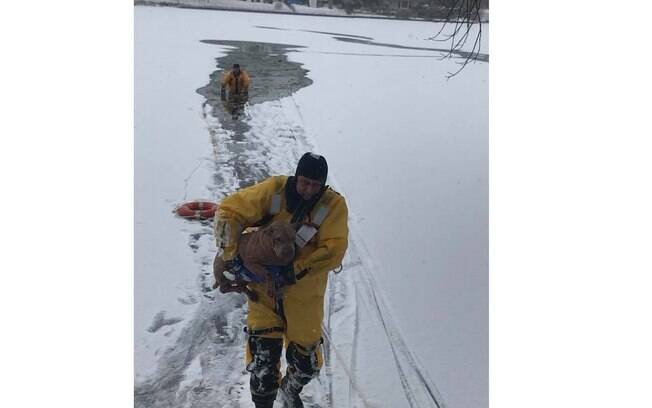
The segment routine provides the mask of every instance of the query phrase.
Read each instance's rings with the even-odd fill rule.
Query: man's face
[[[297,180],[296,187],[297,192],[303,199],[307,201],[311,199],[321,190],[322,184],[320,181],[315,180],[302,176],[297,176]]]
[[[235,76],[239,76],[241,71],[240,70],[239,68],[235,68],[233,69],[233,73]]]

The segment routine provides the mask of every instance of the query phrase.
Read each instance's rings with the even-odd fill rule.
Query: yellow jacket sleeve
[[[338,267],[341,263],[348,246],[348,209],[345,201],[343,197],[337,195],[327,217],[324,220],[319,228],[317,248],[304,259],[296,260],[294,266],[296,274],[304,270],[325,271],[329,271]]]
[[[226,260],[231,259],[237,254],[237,243],[240,235],[244,228],[251,226],[262,219],[267,213],[271,205],[271,198],[278,189],[279,185],[283,181],[276,177],[270,177],[262,182],[236,192],[224,198],[220,204],[215,217],[215,235],[219,245],[224,249],[223,258]]]
[[[242,85],[245,90],[248,90],[250,85],[250,79],[249,75],[245,72],[243,70],[242,75]]]
[[[221,82],[222,87],[229,86],[232,76],[230,71],[228,71],[224,73],[222,77]]]

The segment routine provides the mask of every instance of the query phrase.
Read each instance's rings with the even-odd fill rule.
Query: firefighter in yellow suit
[[[233,120],[237,118],[244,108],[244,104],[248,101],[248,93],[251,80],[247,72],[241,69],[239,64],[234,64],[231,70],[227,71],[223,76],[221,83],[220,95],[222,101],[225,105],[227,112],[233,116]],[[226,91],[228,88],[228,98]]]
[[[279,296],[269,297],[264,284],[249,284],[259,299],[248,303],[246,362],[250,377],[250,388],[256,408],[271,408],[277,395],[286,407],[303,407],[299,394],[304,386],[317,375],[323,362],[321,348],[321,325],[323,317],[324,298],[329,272],[340,266],[348,245],[348,209],[344,198],[325,184],[329,167],[324,157],[307,152],[300,158],[294,177],[275,176],[226,197],[220,204],[215,219],[215,234],[222,258],[228,262],[236,256],[239,236],[245,228],[280,220],[299,223],[302,227],[297,232],[297,252],[294,262],[288,267],[291,277]],[[279,369],[281,353],[285,341],[288,372],[282,379]]]

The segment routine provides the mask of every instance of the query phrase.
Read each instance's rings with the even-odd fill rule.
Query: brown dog
[[[242,234],[238,244],[238,253],[245,267],[253,273],[266,280],[268,284],[268,293],[272,288],[271,277],[263,265],[274,265],[283,266],[289,264],[294,259],[296,230],[290,223],[278,221],[254,232]],[[244,292],[251,300],[256,301],[256,296],[247,286],[247,282],[241,281],[232,281],[223,276],[226,266],[219,255],[214,261],[214,274],[216,281],[212,288],[220,287],[220,291],[224,293],[233,291]]]

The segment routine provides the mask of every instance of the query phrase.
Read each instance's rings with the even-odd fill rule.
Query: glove
[[[225,262],[225,268],[224,275],[228,280],[233,281],[237,279],[240,275],[243,269],[243,265],[238,255],[232,259]]]
[[[214,263],[214,272],[216,280],[213,289],[219,288],[220,293],[227,293],[232,292],[243,293],[252,301],[256,302],[258,298],[255,292],[254,292],[247,287],[247,281],[241,279],[242,272],[247,270],[243,266],[239,257],[226,261],[222,260],[221,256],[216,256]]]
[[[234,279],[231,279],[232,275],[230,276],[225,275],[229,268],[228,266],[231,261],[224,261],[220,255],[216,255],[214,259],[213,266],[213,270],[215,281],[213,289],[220,287],[232,281]]]
[[[221,88],[220,95],[221,102],[222,101],[226,101],[226,93],[225,88]]]

